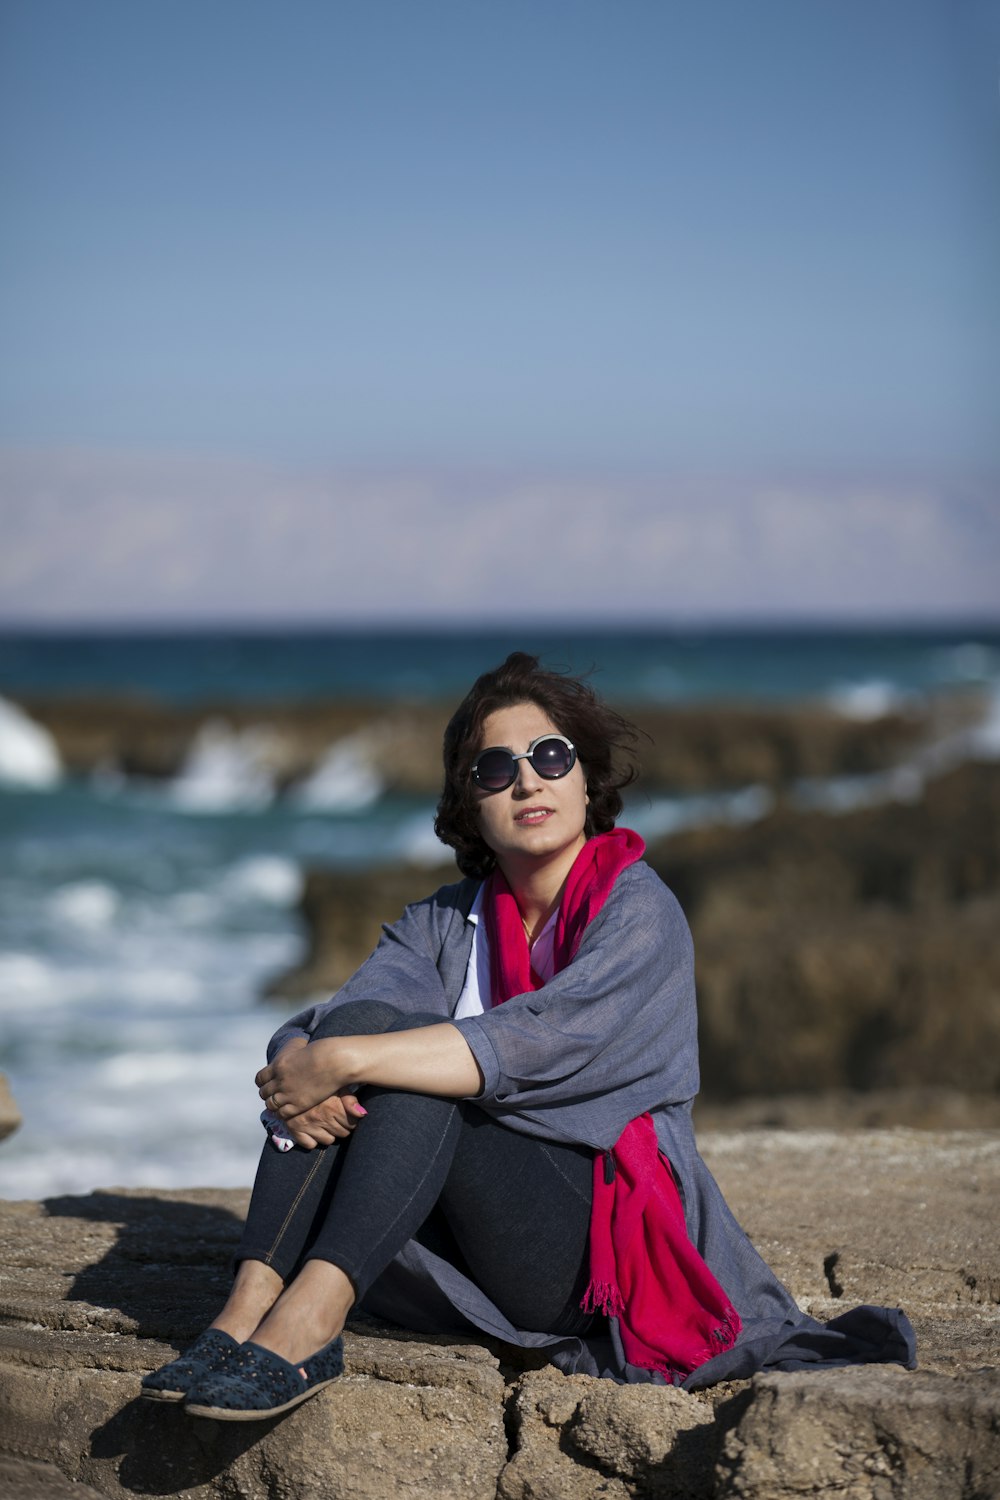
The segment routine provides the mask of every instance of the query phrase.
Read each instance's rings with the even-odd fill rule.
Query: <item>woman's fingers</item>
[[[350,1136],[363,1115],[354,1115],[347,1106],[351,1102],[359,1111],[363,1108],[355,1100],[338,1096],[333,1096],[318,1105],[298,1114],[292,1113],[286,1117],[289,1130],[306,1132],[320,1144],[325,1145]]]
[[[308,1041],[305,1037],[297,1036],[290,1039],[271,1062],[258,1071],[255,1078],[255,1083],[260,1091],[263,1099],[268,1084],[275,1079],[275,1068],[281,1058],[287,1059],[295,1052],[308,1045]]]

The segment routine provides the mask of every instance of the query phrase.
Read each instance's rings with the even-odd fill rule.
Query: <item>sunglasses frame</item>
[[[536,773],[544,780],[556,780],[561,779],[570,773],[577,762],[577,751],[575,745],[565,736],[552,730],[535,738],[524,753],[516,754],[504,746],[495,746],[487,747],[478,754],[470,769],[470,774],[475,785],[484,793],[493,794],[509,789],[518,778],[518,761],[528,759]],[[503,786],[489,787],[481,784],[478,771],[479,763],[486,755],[500,751],[511,758],[511,777]],[[533,758],[534,752],[539,745],[554,738],[566,747],[570,753],[569,765],[564,769],[554,774],[548,773],[535,765]]]

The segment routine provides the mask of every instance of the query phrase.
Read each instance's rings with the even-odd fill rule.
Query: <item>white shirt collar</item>
[[[484,880],[480,885],[467,916],[467,920],[477,924],[483,910],[485,886],[487,882]]]

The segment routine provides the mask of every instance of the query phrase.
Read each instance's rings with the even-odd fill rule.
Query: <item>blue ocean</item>
[[[365,766],[349,756],[310,798],[281,798],[234,741],[217,743],[171,782],[138,782],[106,767],[85,778],[71,778],[17,706],[30,696],[136,696],[173,704],[290,702],[314,699],[456,701],[477,674],[515,648],[537,651],[551,665],[592,674],[599,691],[620,704],[816,700],[859,718],[956,689],[978,688],[1000,705],[1000,629],[970,626],[935,630],[728,630],[679,632],[524,629],[467,633],[416,631],[0,634],[0,1062],[26,1123],[0,1146],[0,1196],[29,1198],[113,1186],[240,1185],[250,1183],[262,1137],[252,1080],[281,1012],[258,999],[263,982],[298,959],[302,942],[296,906],[305,864],[353,867],[403,860],[434,862],[431,801],[388,795]],[[648,833],[719,814],[720,807],[643,804],[629,810],[630,822]],[[724,813],[753,818],[763,805],[751,787],[732,790]]]

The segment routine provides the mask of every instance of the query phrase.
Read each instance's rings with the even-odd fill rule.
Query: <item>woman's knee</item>
[[[387,1002],[371,999],[346,1002],[340,1006],[335,1006],[320,1020],[312,1034],[312,1039],[340,1036],[379,1034],[396,1028],[395,1023],[405,1018],[398,1008]]]
[[[447,1018],[432,1012],[403,1012],[389,1002],[372,999],[366,999],[346,1003],[332,1008],[317,1025],[312,1034],[313,1040],[328,1037],[358,1035],[370,1035],[417,1028],[437,1024]]]

